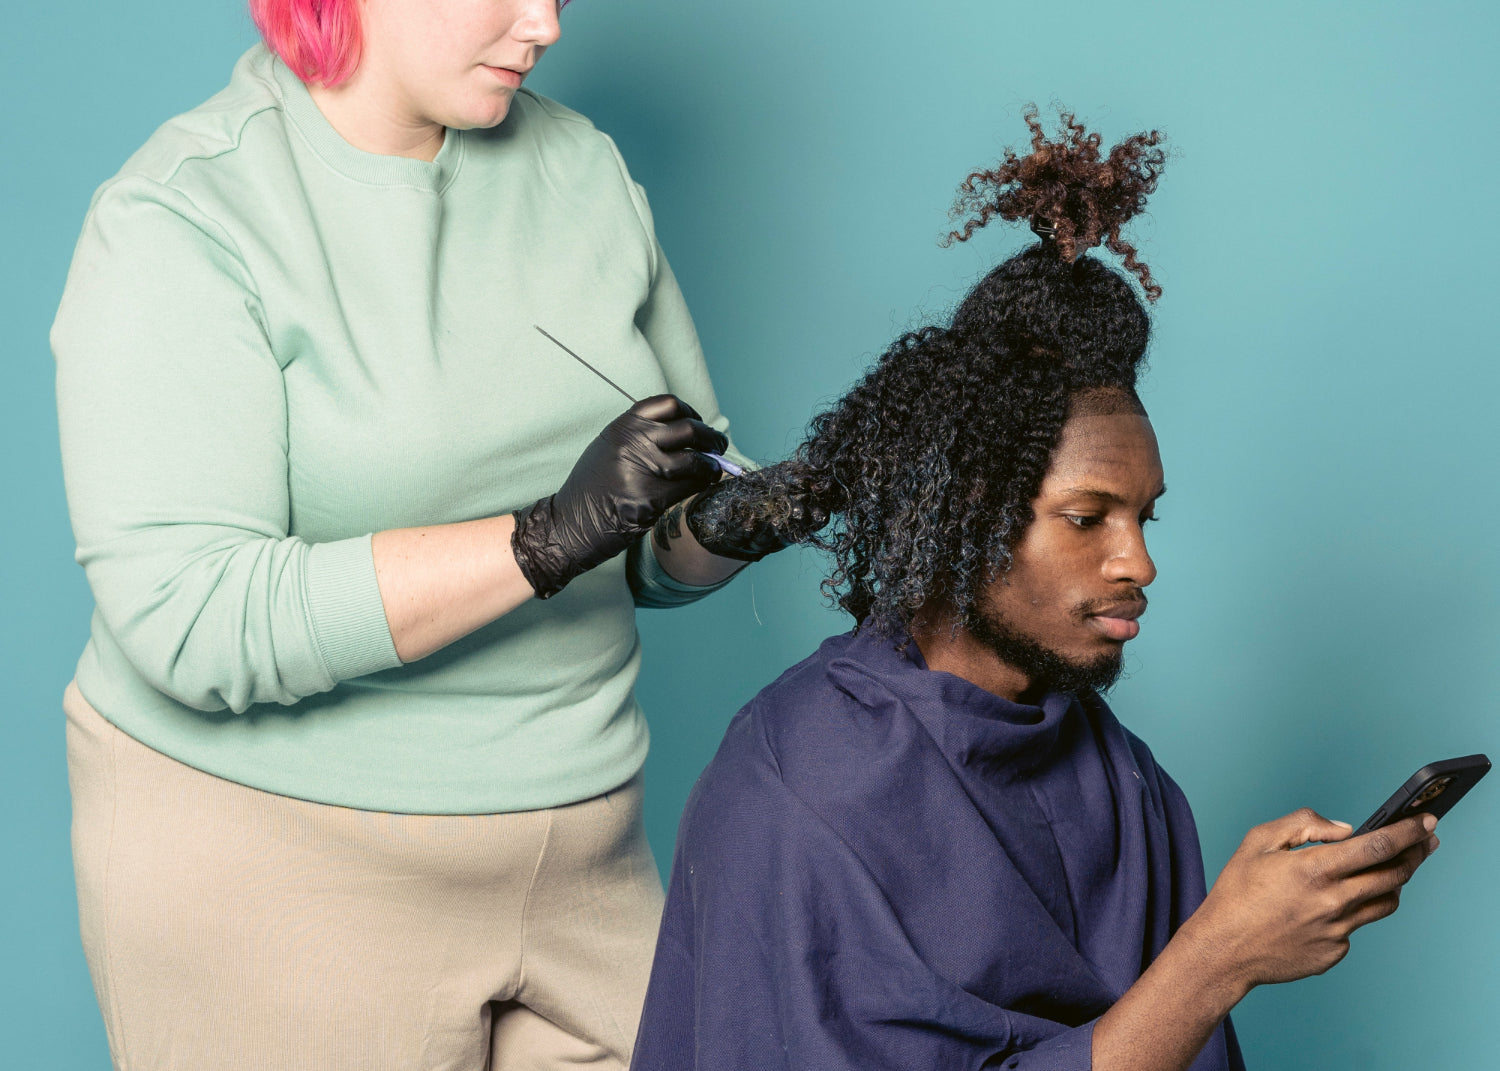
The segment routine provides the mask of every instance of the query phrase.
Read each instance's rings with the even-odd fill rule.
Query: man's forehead
[[[1085,413],[1070,416],[1064,426],[1041,490],[1046,495],[1091,491],[1152,496],[1160,489],[1163,475],[1155,434],[1148,417],[1142,412]]]

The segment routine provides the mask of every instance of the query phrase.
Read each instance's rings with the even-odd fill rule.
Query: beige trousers
[[[428,816],[369,812],[301,801],[252,789],[191,769],[144,746],[106,722],[71,685],[65,697],[74,853],[83,944],[119,1071],[526,1071],[625,1068],[633,1043],[660,918],[662,891],[642,825],[640,779],[595,799],[547,810],[476,816]]]

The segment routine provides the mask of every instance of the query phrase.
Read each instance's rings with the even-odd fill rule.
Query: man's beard
[[[1032,688],[1080,695],[1089,691],[1106,692],[1120,679],[1123,667],[1123,645],[1088,661],[1071,660],[1042,645],[1001,618],[976,607],[971,613],[965,627],[971,636],[989,648],[1005,662],[1026,675]]]

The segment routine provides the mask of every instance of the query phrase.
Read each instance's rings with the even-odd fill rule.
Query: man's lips
[[[1139,617],[1145,612],[1147,605],[1145,601],[1133,601],[1110,606],[1091,612],[1087,620],[1107,638],[1116,642],[1124,642],[1135,638],[1140,632]]]

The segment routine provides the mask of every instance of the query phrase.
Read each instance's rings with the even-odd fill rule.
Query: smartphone
[[[1369,818],[1354,831],[1355,836],[1366,833],[1406,817],[1421,813],[1430,813],[1439,818],[1448,812],[1491,768],[1490,760],[1482,753],[1433,763],[1420,769]]]

